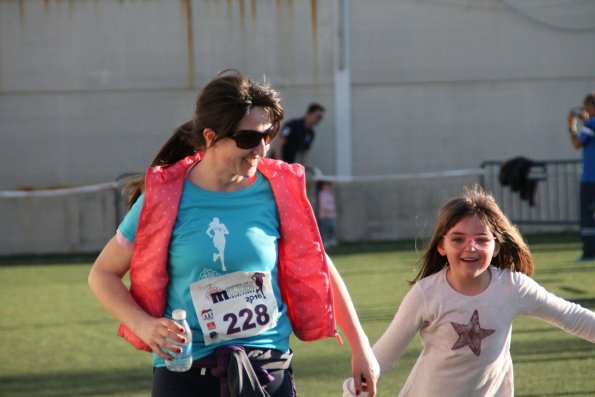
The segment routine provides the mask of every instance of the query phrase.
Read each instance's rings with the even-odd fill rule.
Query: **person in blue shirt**
[[[595,92],[587,95],[583,102],[583,106],[579,109],[571,110],[567,117],[568,129],[573,147],[576,149],[582,148],[582,154],[583,170],[580,182],[580,228],[582,243],[582,256],[577,259],[577,261],[590,261],[595,260],[595,138]]]
[[[315,137],[314,127],[320,123],[324,116],[325,108],[321,105],[317,103],[311,103],[308,107],[304,117],[290,120],[285,124],[276,140],[275,145],[272,150],[273,158],[280,159],[288,163],[297,163],[308,166],[308,155],[313,141]]]

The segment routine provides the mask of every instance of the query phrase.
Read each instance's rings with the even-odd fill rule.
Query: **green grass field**
[[[4,259],[0,269],[0,397],[150,396],[151,368],[150,354],[136,351],[115,334],[117,325],[100,307],[88,288],[86,280],[91,265],[90,261],[64,264],[48,263],[26,264]],[[595,396],[595,345],[567,334],[541,321],[519,317],[513,327],[512,353],[515,367],[516,396]],[[340,246],[330,253],[349,288],[364,327],[372,343],[378,338],[390,321],[408,288],[406,281],[414,277],[420,252],[414,249],[414,242]],[[575,263],[574,259],[579,255],[578,237],[573,235],[528,237],[537,265],[534,278],[550,291],[595,310],[595,263]],[[341,396],[341,383],[350,372],[349,349],[332,339],[311,343],[292,341],[297,388],[300,396]],[[415,340],[392,372],[382,379],[379,385],[380,396],[396,396],[420,350],[419,340]]]

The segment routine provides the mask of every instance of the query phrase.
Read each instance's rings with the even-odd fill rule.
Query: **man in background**
[[[273,158],[280,159],[288,163],[299,163],[305,166],[307,165],[308,154],[315,135],[313,127],[319,124],[323,117],[325,110],[323,106],[317,103],[311,103],[308,107],[306,113],[303,118],[289,120],[283,127],[280,134],[275,140],[272,155]]]
[[[567,117],[568,125],[568,129],[573,147],[577,149],[582,148],[582,154],[583,170],[580,182],[580,225],[581,237],[583,246],[582,251],[582,256],[576,261],[591,261],[595,260],[595,93],[591,93],[585,97],[582,108],[576,108],[571,110]]]

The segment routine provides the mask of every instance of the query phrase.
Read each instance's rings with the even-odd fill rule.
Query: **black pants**
[[[595,258],[595,184],[585,183],[581,183],[580,188],[580,226],[583,249],[582,258]]]
[[[173,372],[164,367],[153,369],[152,397],[220,397],[220,380],[210,374],[208,368],[203,376],[200,368],[192,368],[186,372]],[[271,397],[295,397],[296,395],[293,377],[293,371],[291,367],[285,370],[271,371],[270,374],[275,378],[271,383],[267,385],[266,390]]]

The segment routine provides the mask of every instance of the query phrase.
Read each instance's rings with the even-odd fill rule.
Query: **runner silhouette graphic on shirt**
[[[266,297],[263,290],[263,279],[265,276],[265,274],[259,272],[255,272],[251,278],[255,283],[257,287],[256,292],[260,292],[265,300],[266,298]]]
[[[226,271],[224,256],[224,252],[226,243],[225,235],[229,234],[229,232],[225,225],[219,222],[219,217],[214,217],[210,224],[206,232],[209,237],[213,239],[213,243],[218,252],[213,254],[213,262],[220,260],[222,267],[222,271]]]

